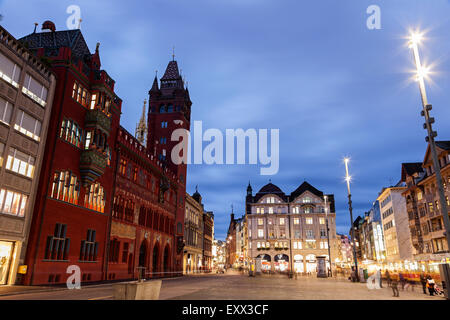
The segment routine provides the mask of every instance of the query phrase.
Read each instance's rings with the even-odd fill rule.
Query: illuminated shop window
[[[0,189],[0,212],[2,213],[9,214],[21,217],[25,216],[24,215],[26,206],[28,198],[28,196],[20,193],[5,189]]]
[[[1,78],[15,87],[18,88],[18,82],[20,77],[21,69],[18,65],[1,53],[0,54],[0,78]]]
[[[55,172],[54,174],[51,195],[52,198],[71,203],[77,205],[79,196],[80,188],[79,181],[76,175],[75,175],[69,171],[65,171],[63,172]]]
[[[35,101],[43,107],[47,106],[46,105],[47,93],[47,88],[40,83],[27,73],[25,76],[24,85],[23,83],[22,91],[23,93]]]
[[[35,158],[12,147],[9,149],[9,153],[6,165],[6,169],[28,177],[33,177],[35,165]]]
[[[98,211],[104,213],[104,208],[105,204],[104,193],[103,187],[98,183],[92,183],[87,189],[87,191],[85,195],[85,207],[86,207],[92,210]]]
[[[41,122],[33,117],[29,115],[21,110],[20,109],[17,113],[16,120],[14,127],[16,130],[28,136],[37,141],[41,140],[40,139],[41,127]]]
[[[0,122],[2,122],[6,124],[10,124],[13,106],[11,103],[7,101],[0,97]]]

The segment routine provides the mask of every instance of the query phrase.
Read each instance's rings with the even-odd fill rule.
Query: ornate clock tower
[[[163,166],[177,175],[178,182],[177,191],[177,207],[175,227],[175,234],[177,242],[176,249],[176,267],[177,271],[182,271],[182,247],[183,241],[184,221],[186,182],[187,164],[183,163],[178,165],[172,162],[171,155],[172,150],[180,141],[171,141],[172,132],[177,129],[190,129],[190,116],[192,103],[189,96],[189,92],[185,85],[178,68],[177,61],[173,60],[169,62],[164,74],[160,81],[160,87],[156,75],[149,93],[149,106],[148,119],[147,148],[151,154],[161,162]],[[160,186],[163,191],[169,186]]]

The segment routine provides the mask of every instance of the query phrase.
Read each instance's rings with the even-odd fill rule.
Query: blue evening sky
[[[57,30],[66,29],[67,7],[72,4],[80,5],[82,20],[81,29],[92,52],[99,41],[102,66],[116,81],[116,91],[123,100],[122,126],[133,132],[156,70],[162,75],[175,45],[176,59],[188,83],[192,102],[192,120],[203,120],[203,129],[218,128],[224,132],[226,128],[280,128],[280,170],[276,176],[260,176],[258,165],[190,165],[188,172],[188,192],[193,193],[197,184],[203,197],[206,209],[214,211],[216,238],[222,239],[226,236],[232,203],[237,216],[243,215],[246,190],[249,179],[255,193],[270,179],[286,193],[290,193],[305,180],[324,192],[335,194],[338,232],[348,233],[349,218],[342,157],[351,156],[352,193],[355,216],[368,210],[383,186],[394,184],[400,179],[401,162],[422,161],[426,147],[419,93],[416,82],[410,81],[413,61],[405,39],[409,28],[418,26],[428,31],[426,43],[421,48],[422,60],[437,64],[428,91],[439,140],[450,140],[448,99],[450,95],[449,59],[450,2],[446,0],[370,0],[322,0],[318,1],[276,0],[238,0],[64,1],[2,0],[0,4],[0,12],[3,16],[2,25],[18,38],[32,32],[34,25],[48,19],[55,22]],[[381,7],[381,30],[369,30],[366,26],[366,8],[373,3]]]

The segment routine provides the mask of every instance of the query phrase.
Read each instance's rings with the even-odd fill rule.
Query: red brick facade
[[[21,39],[35,54],[50,63],[57,78],[56,88],[30,234],[29,247],[25,260],[28,270],[20,282],[29,285],[65,283],[70,274],[65,273],[69,265],[80,266],[83,282],[138,278],[138,267],[145,267],[146,277],[170,276],[182,272],[182,245],[186,172],[186,164],[176,166],[170,162],[170,152],[175,142],[170,141],[171,131],[180,127],[189,129],[190,102],[188,92],[179,76],[175,60],[170,62],[167,70],[170,74],[161,79],[161,91],[156,80],[156,90],[150,92],[149,132],[147,138],[149,149],[142,145],[120,125],[121,101],[114,92],[114,81],[100,68],[99,45],[91,55],[79,29],[63,31],[53,31],[31,34]],[[166,160],[159,157],[162,148],[154,147],[163,135],[168,143]],[[172,104],[174,108],[161,114],[155,110],[162,105]],[[181,120],[182,124],[175,124],[172,120]],[[161,125],[161,121],[166,121],[168,125]],[[173,86],[173,77],[178,84]]]

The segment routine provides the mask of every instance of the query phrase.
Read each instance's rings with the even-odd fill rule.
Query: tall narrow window
[[[90,107],[91,110],[95,109],[95,107],[97,99],[97,94],[93,94],[91,98]]]
[[[0,143],[0,168],[3,164],[3,154],[5,146],[5,144],[1,142]]]
[[[7,123],[5,124],[10,124],[12,112],[13,105],[7,101],[0,97],[0,122]]]
[[[87,233],[86,240],[82,240],[81,243],[80,252],[80,256],[79,260],[82,261],[95,261],[97,260],[98,248],[98,242],[95,241],[96,235],[96,231],[88,228]]]
[[[72,96],[72,98],[76,99],[77,93],[78,84],[75,80],[73,87]]]
[[[19,66],[4,55],[0,52],[0,78],[1,78],[11,84],[15,87],[18,88],[18,83],[21,71],[21,69]]]
[[[105,204],[103,187],[98,183],[95,183],[88,187],[87,191],[85,195],[85,207],[86,207],[92,210],[98,211],[103,213]]]
[[[75,204],[77,205],[78,203],[79,192],[80,188],[79,183],[77,176],[68,171],[63,172],[55,172],[53,178],[53,182],[52,186],[51,197],[60,200]]]

